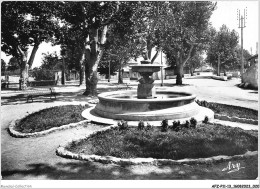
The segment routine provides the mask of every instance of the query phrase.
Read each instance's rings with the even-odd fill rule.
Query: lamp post
[[[240,10],[237,10],[237,20],[239,21],[238,26],[238,28],[241,28],[241,69],[240,73],[241,77],[241,81],[243,84],[243,79],[242,75],[244,71],[244,67],[243,54],[243,28],[247,27],[245,25],[246,22],[245,21],[247,18],[247,6],[245,10],[244,8],[244,15],[241,14],[240,16]]]

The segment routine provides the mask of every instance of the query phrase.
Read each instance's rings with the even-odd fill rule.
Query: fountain
[[[83,111],[82,116],[94,122],[105,124],[114,124],[121,120],[125,120],[131,125],[137,125],[138,121],[142,120],[150,123],[155,126],[159,126],[162,120],[166,119],[171,121],[176,120],[183,122],[190,119],[191,117],[195,118],[200,123],[207,115],[209,120],[214,118],[214,113],[209,109],[199,106],[195,101],[196,96],[193,94],[185,92],[178,92],[154,89],[154,81],[151,77],[154,72],[160,71],[161,65],[157,64],[151,64],[149,60],[143,60],[140,65],[131,66],[133,72],[139,72],[142,77],[139,81],[137,90],[116,91],[103,93],[98,95],[99,103],[94,107],[92,107]]]

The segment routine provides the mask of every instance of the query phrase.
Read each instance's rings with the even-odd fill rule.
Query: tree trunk
[[[152,56],[151,58],[152,48],[151,41],[149,40],[147,40],[147,55],[149,60],[151,60]]]
[[[120,61],[120,66],[118,72],[118,84],[122,84],[123,83],[123,79],[122,68],[122,60],[118,60]]]
[[[183,71],[183,64],[179,62],[178,64],[177,62],[176,73],[177,77],[176,78],[176,85],[182,85],[182,81]]]
[[[25,90],[27,87],[28,75],[28,71],[29,65],[27,65],[27,53],[21,50],[22,49],[18,46],[16,47],[17,53],[17,57],[16,57],[18,61],[20,67],[20,71],[19,88],[21,90]]]
[[[224,76],[227,76],[226,71],[225,67],[224,69],[223,67]]]
[[[19,90],[25,90],[27,88],[28,76],[28,71],[29,65],[25,63],[27,62],[25,61],[23,61],[20,67],[20,73],[19,86]]]
[[[158,56],[160,52],[160,50],[159,50],[157,51],[156,52],[156,53],[153,57],[151,61],[152,65],[153,64],[155,60]]]
[[[96,96],[97,94],[97,85],[98,81],[97,72],[98,65],[102,57],[103,53],[103,48],[100,46],[104,44],[106,40],[107,26],[104,26],[103,30],[101,35],[100,44],[98,44],[98,29],[94,28],[91,29],[88,40],[92,43],[89,43],[91,44],[86,46],[85,57],[86,61],[85,68],[86,89],[83,95],[87,95]]]
[[[31,54],[28,62],[29,68],[29,70],[32,66],[36,53],[39,47],[39,45],[37,42],[34,46]]]
[[[176,57],[179,57],[177,61],[177,65],[176,70],[177,74],[176,81],[176,85],[182,85],[183,70],[184,66],[189,59],[190,59],[192,50],[193,50],[194,46],[193,43],[190,48],[189,52],[185,60],[183,61],[184,54],[183,51],[182,51],[178,53],[179,55],[179,56],[177,55]]]
[[[85,74],[86,88],[85,93],[84,91],[83,95],[90,96],[96,96],[97,94],[97,82],[98,84],[97,71],[96,66],[94,66],[94,65],[98,63],[94,58],[87,63],[90,63],[85,66]],[[93,66],[91,66],[92,64]]]
[[[190,72],[191,76],[194,76],[193,66],[190,66]]]
[[[83,83],[83,78],[84,80],[83,75],[83,69],[81,65],[80,64],[79,75],[79,85],[82,85]]]

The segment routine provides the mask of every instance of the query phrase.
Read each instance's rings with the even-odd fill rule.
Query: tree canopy
[[[16,58],[20,67],[21,80],[21,84],[20,88],[26,88],[26,81],[28,78],[28,69],[26,69],[27,65],[30,69],[31,68],[36,53],[38,49],[41,42],[45,41],[53,37],[55,32],[59,32],[59,26],[58,22],[54,16],[54,13],[56,9],[56,2],[46,1],[4,1],[1,5],[1,25],[3,29],[1,31],[1,50],[7,54],[12,56]],[[29,58],[27,57],[28,53],[29,46],[33,46],[33,49]]]
[[[208,29],[210,25],[209,20],[212,13],[215,8],[215,4],[211,2],[205,1],[198,2],[196,1],[191,2],[185,1],[170,1],[168,7],[166,11],[166,18],[164,22],[160,22],[162,30],[160,30],[160,39],[163,50],[171,64],[176,66],[177,75],[176,84],[182,84],[183,67],[191,57],[192,57],[199,51],[205,50],[209,41],[209,31]]]
[[[214,68],[217,69],[218,65],[218,55],[220,59],[220,69],[224,72],[229,71],[227,70],[237,69],[239,65],[238,54],[236,50],[238,44],[238,40],[239,38],[238,33],[234,30],[230,31],[230,30],[226,25],[222,25],[219,31],[215,31],[215,29],[212,29],[211,34],[211,41],[208,49],[206,61],[211,63]]]

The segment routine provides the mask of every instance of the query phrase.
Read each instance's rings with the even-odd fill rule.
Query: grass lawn
[[[136,128],[131,127],[125,130],[120,130],[116,128],[82,141],[78,144],[72,144],[68,150],[76,153],[93,154],[104,156],[113,156],[123,158],[133,158],[142,157],[147,158],[149,157],[161,159],[173,159],[175,160],[187,158],[202,158],[220,155],[227,155],[231,156],[245,153],[247,151],[254,151],[258,149],[258,131],[245,131],[239,128],[228,127],[210,123],[204,124],[202,123],[194,129],[189,128],[189,129],[184,128],[177,132],[170,130],[166,132],[160,132],[161,128],[155,127],[149,130],[139,130]]]
[[[81,115],[82,111],[86,109],[89,106],[75,105],[66,105],[64,106],[60,106],[48,108],[31,114],[23,119],[21,121],[15,128],[15,130],[24,133],[31,133],[38,132],[50,129],[54,127],[58,127],[71,123],[75,123],[84,120],[84,119]]]
[[[215,103],[211,102],[203,101],[196,100],[197,103],[201,106],[203,106],[212,109],[214,112],[215,113],[228,116],[231,117],[235,117],[251,119],[258,120],[258,111],[256,110],[251,109],[237,106],[223,104]]]

